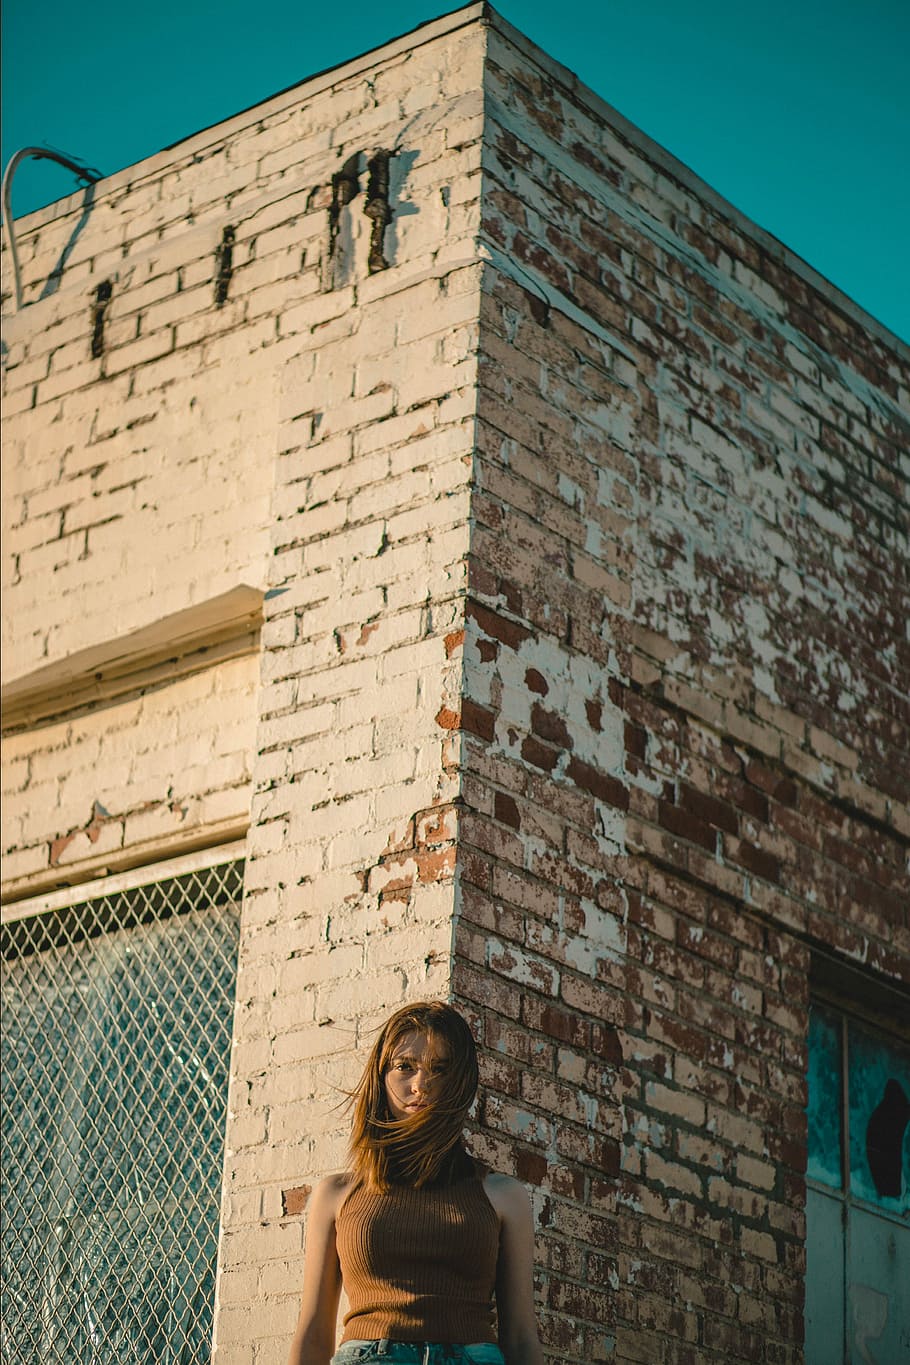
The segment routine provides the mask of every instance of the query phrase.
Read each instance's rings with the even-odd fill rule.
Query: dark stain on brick
[[[604,1138],[601,1147],[602,1156],[600,1164],[602,1170],[608,1177],[615,1178],[620,1175],[621,1155],[620,1145],[615,1139]]]
[[[522,1019],[527,1026],[543,1033],[549,1037],[579,1048],[588,1048],[589,1025],[587,1020],[577,1012],[528,996],[523,1002]]]
[[[109,279],[98,284],[94,293],[94,298],[92,306],[92,321],[91,354],[92,358],[100,358],[104,350],[104,328],[107,310],[112,296],[112,283]]]
[[[498,577],[496,585],[498,595],[502,596],[509,610],[516,615],[521,615],[523,607],[523,599],[521,590],[518,585],[503,577]]]
[[[767,797],[762,793],[743,782],[737,780],[730,784],[729,797],[733,804],[745,813],[754,817],[763,823],[767,823],[769,818],[769,807]]]
[[[624,1061],[621,1041],[615,1028],[606,1024],[595,1022],[592,1026],[592,1049],[596,1055],[611,1065],[618,1066]]]
[[[229,225],[224,227],[220,244],[216,251],[216,265],[214,298],[217,307],[222,307],[227,298],[229,287],[233,272],[233,249],[235,241],[235,228]]]
[[[771,794],[774,800],[780,804],[789,807],[795,807],[797,803],[797,785],[792,779],[781,776],[775,784]]]
[[[486,662],[492,662],[496,660],[498,656],[500,647],[497,642],[484,638],[479,638],[477,642],[478,651],[481,661]]]
[[[602,722],[603,702],[598,698],[591,698],[585,700],[585,710],[589,725],[591,729],[597,732],[601,732],[603,727]]]
[[[533,668],[528,668],[525,673],[525,683],[529,690],[534,692],[542,696],[546,696],[549,690],[549,686],[541,673],[537,670]]]
[[[744,775],[748,783],[765,793],[780,804],[791,808],[797,805],[797,786],[791,778],[773,770],[758,761],[751,761],[746,764]]]
[[[528,303],[529,310],[536,323],[540,326],[545,328],[549,325],[550,317],[550,306],[549,302],[542,292],[538,293],[532,290],[521,288]]]

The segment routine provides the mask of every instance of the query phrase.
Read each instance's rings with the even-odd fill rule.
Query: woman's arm
[[[300,1315],[291,1346],[288,1365],[328,1365],[335,1348],[337,1316],[342,1283],[335,1238],[335,1216],[345,1189],[344,1178],[336,1175],[326,1178],[317,1185],[310,1199],[307,1217],[303,1289]]]
[[[499,1326],[499,1342],[507,1365],[544,1365],[544,1359],[537,1332],[533,1296],[534,1238],[533,1218],[530,1201],[524,1188],[518,1181],[503,1175],[491,1174],[485,1178],[485,1188],[500,1218],[500,1250],[497,1271],[496,1297]]]

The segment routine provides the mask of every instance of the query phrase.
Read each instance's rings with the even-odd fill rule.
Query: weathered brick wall
[[[8,500],[9,670],[14,688],[65,670],[74,650],[93,661],[112,636],[136,638],[244,584],[267,589],[259,652],[96,706],[26,724],[8,742],[16,795],[7,846],[28,871],[78,875],[78,860],[156,831],[166,846],[169,824],[226,817],[226,802],[252,807],[239,964],[216,1329],[218,1361],[274,1360],[284,1352],[298,1303],[306,1187],[342,1158],[345,1121],[335,1102],[356,1074],[374,1022],[407,997],[445,994],[449,987],[457,800],[463,627],[481,265],[477,261],[484,35],[475,8],[207,133],[100,186],[56,294],[34,301],[79,217],[79,202],[37,216],[21,235],[28,307],[10,321],[8,358],[15,473]],[[98,323],[95,284],[112,279],[111,301]],[[229,280],[223,243],[232,230]],[[100,356],[88,354],[100,328]]]
[[[480,1142],[495,1160],[537,1186],[543,1324],[554,1361],[792,1361],[801,1360],[807,975],[812,948],[823,945],[883,976],[908,979],[907,885],[901,886],[901,835],[907,833],[907,675],[900,665],[908,504],[897,457],[907,441],[908,368],[901,347],[502,24],[493,27],[487,69],[483,231],[491,256],[481,311],[477,447],[464,689],[478,720],[465,738],[455,990],[475,1010],[487,1050]]]
[[[429,29],[423,41],[391,43],[375,69],[364,59],[279,97],[17,224],[25,308],[13,310],[9,256],[4,249],[4,683],[20,688],[31,681],[61,695],[45,702],[38,727],[17,717],[4,751],[11,800],[6,803],[4,883],[17,889],[66,879],[139,841],[184,845],[189,831],[245,822],[249,807],[257,705],[255,657],[151,694],[139,679],[131,697],[121,687],[112,712],[93,702],[74,711],[72,657],[87,657],[80,697],[104,653],[115,659],[131,638],[249,586],[263,590],[269,579],[273,490],[287,398],[291,361],[325,346],[318,378],[326,398],[348,397],[361,422],[420,404],[424,382],[419,324],[392,319],[388,339],[359,339],[379,357],[387,342],[399,347],[400,392],[383,394],[364,352],[346,375],[331,372],[329,339],[370,300],[367,258],[374,219],[364,214],[373,150],[389,149],[388,222],[380,223],[379,239],[394,281],[403,265],[425,286],[407,305],[434,309],[445,257],[470,259],[463,241],[477,215],[479,79],[459,83],[433,48]],[[332,188],[343,167],[359,195],[347,206]],[[201,689],[214,699],[201,723],[193,701]],[[452,301],[452,322],[465,314],[464,299]],[[439,358],[454,365],[458,337]],[[111,298],[100,310],[97,289],[108,284]],[[382,477],[377,454],[365,481]]]
[[[99,865],[236,834],[249,821],[216,1324],[218,1365],[259,1365],[283,1358],[297,1306],[307,1191],[344,1153],[343,1086],[356,1078],[374,1024],[405,998],[454,993],[474,1018],[484,1057],[474,1148],[530,1185],[539,1226],[539,1316],[551,1361],[799,1361],[801,1337],[806,1000],[812,949],[826,945],[877,979],[906,977],[908,939],[898,842],[906,833],[906,679],[899,666],[907,521],[898,461],[908,400],[905,357],[893,340],[479,4],[266,103],[98,186],[87,218],[79,195],[31,218],[21,232],[28,309],[6,321],[9,472],[4,486],[5,684],[19,719],[5,741],[7,884],[53,885]],[[131,689],[116,672],[133,648]]]
[[[475,7],[203,135],[97,187],[93,211],[79,233],[80,197],[20,224],[27,306],[6,328],[12,474],[6,496],[7,681],[20,700],[19,723],[8,737],[7,883],[52,886],[148,848],[157,857],[191,824],[214,839],[252,807],[238,977],[216,1325],[217,1360],[244,1363],[282,1358],[298,1305],[306,1188],[343,1157],[342,1085],[354,1079],[375,1022],[404,999],[449,991],[463,628],[480,277],[477,255],[484,34]],[[182,640],[175,676],[85,702],[95,664],[116,665],[133,641],[155,639],[158,671],[170,622],[201,614],[243,584],[268,591],[257,651],[201,668],[208,637]],[[75,237],[58,290],[36,301],[67,241]],[[226,228],[232,229],[230,276],[219,304]],[[111,300],[98,324],[96,284],[112,279]],[[375,153],[390,152],[386,185]]]
[[[238,981],[215,1338],[215,1360],[237,1365],[283,1359],[299,1304],[306,1197],[314,1181],[343,1162],[347,1128],[343,1087],[355,1081],[375,1025],[405,999],[449,992],[459,782],[461,676],[481,270],[474,242],[479,222],[484,29],[442,21],[437,39],[375,61],[327,96],[334,173],[357,174],[333,224],[331,187],[318,197],[325,227],[312,296],[296,306],[296,349],[281,371],[253,797]],[[373,151],[387,148],[395,215],[383,238],[387,268],[371,271]],[[347,123],[344,103],[367,88],[371,102]]]
[[[21,893],[29,889],[29,878],[43,887],[66,882],[74,872],[98,871],[125,858],[132,863],[141,850],[172,844],[175,852],[189,842],[206,843],[206,831],[242,833],[248,821],[255,734],[259,667],[256,655],[249,654],[215,668],[204,669],[140,696],[135,695],[7,735],[3,747],[3,813],[4,883]]]
[[[229,155],[225,147],[204,148],[175,167],[165,154],[141,165],[132,184],[122,172],[98,198],[55,293],[28,306],[5,323],[9,351],[5,373],[9,469],[4,496],[5,554],[4,677],[19,676],[53,660],[142,626],[245,582],[262,584],[275,431],[276,323],[257,311],[263,277],[298,274],[301,253],[271,248],[265,232],[257,243],[255,213],[236,248],[237,264],[228,301],[219,309],[214,302],[215,252],[229,215],[213,164]],[[23,246],[38,245],[27,266],[25,299],[40,286],[81,216],[70,198],[67,212],[23,236]],[[113,283],[101,333],[102,354],[91,358],[95,287],[107,279]],[[187,199],[198,201],[192,226],[186,224]]]

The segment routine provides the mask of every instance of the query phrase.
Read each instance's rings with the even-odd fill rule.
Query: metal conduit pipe
[[[11,157],[3,173],[1,193],[4,225],[12,263],[14,287],[14,300],[16,312],[22,307],[21,278],[15,236],[15,228],[11,210],[11,191],[13,176],[20,163],[27,158],[49,159],[72,171],[79,179],[87,184],[95,183],[104,177],[100,171],[83,165],[61,153],[46,148],[30,146],[19,150]]]

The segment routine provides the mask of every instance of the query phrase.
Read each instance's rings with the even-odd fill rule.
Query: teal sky
[[[756,222],[768,230],[898,335],[910,340],[910,0],[766,0],[748,5],[710,0],[501,0],[499,12]],[[319,71],[370,49],[453,7],[427,0],[403,0],[387,6],[356,0],[317,6],[286,0],[162,0],[136,8],[107,0],[5,0],[3,19],[3,164],[23,144],[50,145],[110,174]],[[28,162],[16,172],[12,209],[17,216],[72,191],[73,177],[49,163]]]

